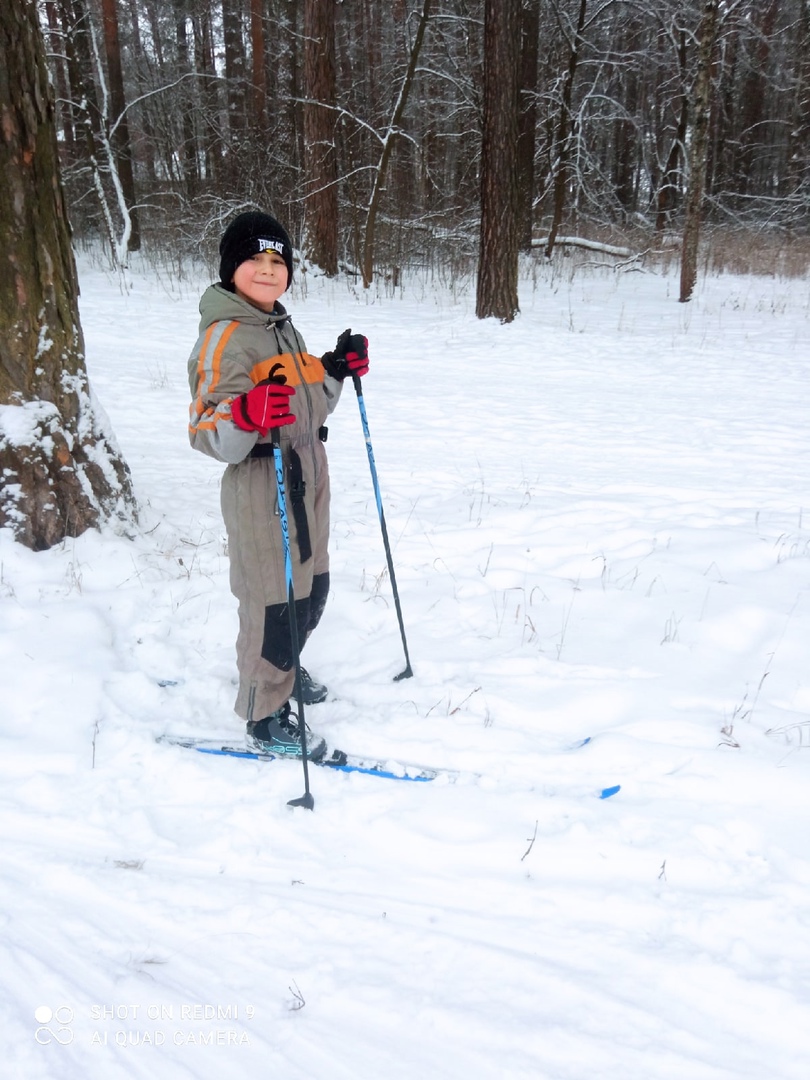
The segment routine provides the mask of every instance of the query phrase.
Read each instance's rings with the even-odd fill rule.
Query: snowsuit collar
[[[283,305],[277,301],[272,313],[265,313],[218,283],[207,288],[201,298],[199,307],[200,313],[200,333],[216,322],[238,320],[239,322],[263,326],[267,329],[280,328],[290,321],[290,317]]]

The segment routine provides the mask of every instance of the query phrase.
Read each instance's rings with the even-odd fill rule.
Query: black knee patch
[[[326,605],[330,582],[329,572],[314,575],[310,597],[310,609],[306,632],[307,636],[313,632],[320,620]]]
[[[264,660],[281,670],[288,671],[293,667],[294,661],[291,642],[288,603],[267,606],[265,612],[264,631],[261,655]],[[311,598],[306,597],[295,602],[296,616],[299,639],[299,644],[303,647],[311,615]]]

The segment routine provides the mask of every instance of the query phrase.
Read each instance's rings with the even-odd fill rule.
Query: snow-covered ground
[[[349,390],[329,425],[333,496],[331,602],[304,662],[331,687],[332,700],[308,710],[311,725],[343,749],[465,770],[459,783],[412,784],[311,769],[315,812],[287,807],[304,790],[300,763],[257,764],[155,745],[163,731],[242,736],[232,709],[236,619],[217,492],[221,467],[188,448],[186,358],[196,336],[198,281],[135,270],[127,291],[94,263],[81,263],[82,309],[91,381],[130,465],[142,510],[141,530],[131,538],[92,533],[38,555],[0,537],[0,828],[0,998],[5,1078],[385,1080],[806,1080],[810,1066],[810,363],[808,282],[724,277],[701,281],[693,303],[679,306],[674,277],[602,270],[522,281],[522,316],[509,327],[474,319],[474,293],[420,280],[389,296],[311,280],[288,300],[312,352],[324,352],[347,325],[370,336],[372,362],[365,394],[415,677],[394,683],[404,664],[356,401]],[[621,792],[603,801],[595,793],[617,783]]]

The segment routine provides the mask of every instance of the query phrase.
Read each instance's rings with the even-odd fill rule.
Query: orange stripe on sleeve
[[[219,408],[209,407],[201,414],[197,423],[190,422],[189,426],[189,430],[192,434],[198,431],[212,431],[216,430],[219,422],[223,420],[228,421],[232,419],[230,412]],[[230,407],[233,399],[225,399],[219,406],[226,405]]]
[[[228,341],[236,328],[239,324],[236,319],[227,326],[218,343],[215,350],[212,365],[212,377],[210,385],[208,387],[208,392],[212,393],[215,389],[219,381],[221,372],[221,358]]]
[[[206,333],[201,347],[199,352],[197,369],[198,379],[198,387],[204,386],[205,360],[207,355],[211,337],[217,324],[213,323],[208,329]]]

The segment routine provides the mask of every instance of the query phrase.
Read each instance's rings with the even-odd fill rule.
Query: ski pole
[[[284,480],[282,453],[276,430],[271,429],[272,444],[276,478],[279,514],[282,533],[291,643],[296,675],[299,727],[301,742],[305,792],[300,798],[287,801],[289,805],[295,807],[299,806],[309,809],[314,809],[314,800],[310,790],[307,754],[306,727],[303,697],[303,683],[301,672],[300,650],[295,602],[294,587]]]
[[[392,589],[406,663],[405,669],[393,678],[395,682],[413,676],[408,650],[399,596],[381,496],[379,484],[360,379],[358,375],[352,375],[353,381],[357,397],[372,479]]]

